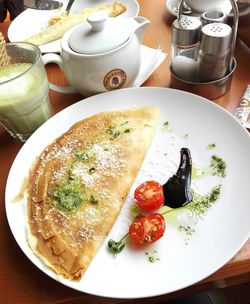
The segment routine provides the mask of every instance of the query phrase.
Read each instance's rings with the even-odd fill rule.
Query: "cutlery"
[[[242,97],[238,107],[236,109],[234,115],[236,118],[245,128],[250,129],[250,121],[248,121],[248,119],[250,111],[250,84],[249,84],[246,89]]]
[[[24,8],[29,8],[39,10],[52,10],[60,8],[63,6],[63,3],[59,1],[51,0],[24,0],[24,4],[23,2]]]
[[[68,5],[67,3],[66,11],[65,9],[66,14],[68,14],[74,2],[74,0],[69,0]]]

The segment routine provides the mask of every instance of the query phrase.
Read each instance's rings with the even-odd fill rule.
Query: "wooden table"
[[[9,136],[4,129],[0,125],[0,200],[1,204],[0,211],[0,303],[8,304],[11,303],[68,303],[72,304],[83,303],[96,303],[100,304],[105,303],[138,303],[138,300],[125,300],[101,298],[81,293],[73,290],[58,283],[51,279],[34,266],[22,252],[16,243],[10,231],[5,214],[4,200],[6,180],[12,163],[21,147],[23,145]],[[194,293],[232,285],[250,282],[250,241],[248,241],[238,254],[222,268],[212,275],[201,282],[187,288],[174,293],[150,299],[145,299],[144,303],[161,303],[167,300]],[[165,0],[156,0],[152,1],[140,0],[140,15],[144,16],[151,20],[151,24],[146,29],[144,37],[144,44],[151,47],[163,46],[165,52],[169,54],[171,37],[170,26],[175,17],[171,16],[166,10],[165,5]],[[249,66],[250,50],[239,37],[237,41],[235,56],[237,61],[237,66],[230,89],[225,95],[213,101],[233,113],[246,87],[250,82],[250,71]],[[170,79],[169,68],[169,55],[165,61],[142,86],[148,86],[169,87]],[[83,99],[79,94],[64,95],[50,91],[50,96],[53,107],[55,113],[63,109],[73,103]],[[61,71],[56,66],[51,64],[46,67],[50,81],[64,85],[67,83]],[[245,22],[240,23],[239,32],[242,37],[249,37],[250,33],[250,24]],[[7,36],[8,23],[1,23],[0,30]]]

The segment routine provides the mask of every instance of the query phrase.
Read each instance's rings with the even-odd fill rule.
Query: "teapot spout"
[[[140,16],[137,16],[133,18],[136,23],[135,26],[134,32],[138,37],[141,42],[142,40],[142,39],[144,31],[146,25],[150,24],[150,21],[144,17]]]

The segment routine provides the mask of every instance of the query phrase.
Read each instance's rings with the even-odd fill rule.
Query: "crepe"
[[[30,172],[28,180],[27,210],[28,222],[28,241],[34,253],[58,274],[72,280],[79,280],[87,268],[110,230],[117,217],[138,172],[154,135],[159,117],[159,109],[152,107],[144,107],[142,108],[100,113],[85,119],[75,124],[65,133],[48,146],[44,150],[35,162]]]
[[[115,17],[121,14],[126,11],[126,5],[120,2],[113,2],[115,3],[100,5],[95,7],[83,9],[81,13],[77,14],[68,13],[70,14],[63,13],[59,15],[55,16],[49,20],[49,26],[40,32],[24,40],[26,42],[32,43],[38,46],[53,41],[62,37],[68,30],[81,23],[85,21],[89,15],[95,12],[103,11],[107,12],[107,15],[111,17]]]

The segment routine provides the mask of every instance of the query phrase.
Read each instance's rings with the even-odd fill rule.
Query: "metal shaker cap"
[[[188,46],[188,45],[192,45],[200,41],[200,36],[201,22],[199,18],[191,16],[188,16],[182,15],[180,19],[177,19],[173,22],[172,27],[172,42],[177,45]]]
[[[222,23],[211,23],[202,27],[202,31],[201,44],[200,48],[204,53],[213,54],[222,54],[230,50],[231,46],[231,43],[232,29],[229,25]]]

